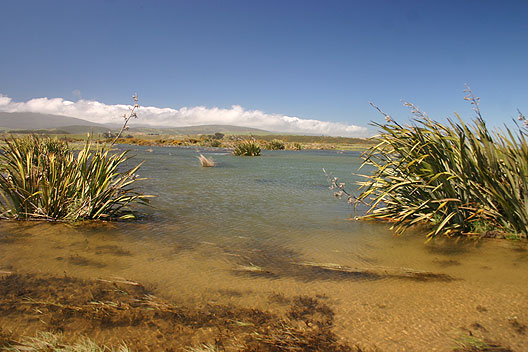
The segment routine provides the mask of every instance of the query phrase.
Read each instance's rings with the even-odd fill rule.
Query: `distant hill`
[[[82,119],[66,116],[25,112],[16,112],[12,113],[4,112],[0,112],[0,129],[9,130],[15,132],[18,130],[23,134],[27,131],[46,130],[50,133],[65,134],[63,133],[76,134],[83,134],[88,132],[97,133],[101,133],[111,130],[116,131],[122,126],[114,124],[98,124]],[[228,134],[270,134],[271,132],[259,129],[228,125],[205,125],[182,127],[149,126],[141,125],[135,126],[131,123],[129,133],[188,135],[221,133]]]
[[[197,125],[199,126],[175,127],[130,127],[130,132],[147,133],[170,134],[190,135],[203,134],[213,134],[217,132],[227,134],[270,134],[271,132],[260,129],[229,125]]]
[[[79,126],[108,128],[103,125],[87,121],[82,119],[58,115],[45,114],[26,112],[16,112],[12,113],[4,112],[0,112],[0,128],[9,129],[31,129],[31,130],[60,128],[68,126]]]
[[[66,126],[55,129],[50,130],[53,134],[53,131],[57,130],[58,131],[63,131],[68,134],[84,134],[88,133],[95,134],[102,134],[110,130],[116,130],[114,129],[104,125],[88,126],[78,125],[74,125],[72,126]],[[62,132],[56,132],[55,133],[59,134]]]

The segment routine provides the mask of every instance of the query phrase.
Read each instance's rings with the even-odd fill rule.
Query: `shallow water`
[[[136,162],[146,160],[139,173],[150,180],[142,182],[145,193],[157,195],[150,208],[142,209],[146,217],[137,223],[91,223],[75,225],[28,222],[1,222],[0,227],[0,271],[74,276],[87,279],[121,277],[153,287],[157,294],[193,305],[224,303],[273,311],[281,308],[270,303],[269,295],[323,297],[335,313],[335,332],[346,341],[389,351],[452,350],[458,337],[469,333],[496,341],[517,351],[528,350],[527,330],[522,328],[528,321],[528,248],[525,243],[496,240],[475,242],[440,239],[425,244],[423,234],[411,233],[396,239],[385,224],[353,222],[353,209],[333,197],[321,168],[325,167],[350,184],[359,179],[353,175],[360,163],[359,153],[330,151],[268,152],[257,158],[236,157],[218,151],[200,150],[203,154],[214,159],[219,166],[212,168],[200,168],[196,150],[177,148],[155,148],[149,153],[146,148],[131,146]]]

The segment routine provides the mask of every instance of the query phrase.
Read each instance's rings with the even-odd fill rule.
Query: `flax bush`
[[[233,155],[238,156],[260,156],[261,154],[261,149],[259,145],[253,140],[245,140],[247,141],[242,141],[237,143],[234,148],[233,151]]]
[[[355,204],[366,204],[368,211],[359,219],[379,219],[394,222],[393,229],[400,234],[412,225],[425,223],[431,225],[431,229],[427,234],[428,239],[438,235],[473,234],[488,229],[497,229],[524,237],[528,235],[528,142],[525,127],[517,124],[515,128],[493,131],[489,130],[479,110],[478,98],[468,89],[467,99],[474,105],[476,116],[471,123],[465,124],[457,114],[457,121],[449,121],[445,124],[435,121],[411,104],[405,104],[412,109],[414,117],[409,125],[402,126],[380,110],[386,117],[386,124],[373,124],[379,128],[380,134],[374,138],[378,143],[363,154],[363,166],[374,167],[373,175],[362,175],[367,179],[360,183],[360,194],[355,200],[344,188],[335,177],[332,184],[338,195],[347,194]],[[525,117],[521,113],[519,119],[526,123]]]
[[[274,139],[272,140],[266,144],[266,148],[270,150],[283,150],[285,149],[285,145],[284,141],[278,139]]]
[[[35,218],[36,219],[73,221],[85,219],[123,219],[135,217],[129,207],[133,203],[148,203],[148,197],[136,191],[133,184],[138,181],[136,173],[140,165],[124,171],[124,166],[129,158],[126,152],[113,154],[107,146],[96,146],[93,151],[91,143],[87,141],[79,152],[75,153],[66,142],[47,137],[30,136],[23,138],[13,138],[7,141],[0,159],[2,167],[0,174],[0,216],[4,218],[21,219]]]

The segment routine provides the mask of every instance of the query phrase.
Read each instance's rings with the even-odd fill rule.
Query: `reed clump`
[[[213,160],[206,157],[201,154],[198,157],[199,160],[203,168],[204,167],[213,167],[215,166],[215,162]]]
[[[75,221],[86,219],[122,219],[133,218],[134,215],[129,206],[135,203],[147,203],[149,197],[138,192],[134,187],[136,181],[140,180],[135,173],[141,164],[127,170],[123,169],[129,159],[126,151],[121,153],[111,153],[109,146],[93,146],[88,140],[78,153],[65,142],[55,138],[32,136],[22,138],[13,138],[6,140],[4,150],[0,157],[2,168],[0,172],[0,217],[14,219],[31,219]]]
[[[473,103],[476,116],[468,125],[457,115],[457,121],[450,120],[443,124],[431,118],[411,104],[407,103],[414,116],[410,124],[403,127],[375,106],[386,118],[386,124],[373,123],[380,130],[380,134],[374,138],[378,143],[363,154],[363,165],[374,168],[373,175],[364,175],[366,181],[360,182],[360,194],[354,201],[356,205],[364,202],[369,210],[359,219],[379,219],[394,222],[393,229],[399,234],[415,224],[426,223],[432,226],[426,237],[431,238],[440,234],[449,235],[461,234],[468,235],[492,229],[514,234],[518,237],[526,238],[528,233],[528,143],[525,117],[519,112],[523,125],[516,124],[514,129],[506,127],[502,130],[489,131],[479,109],[479,100],[468,87],[466,99]],[[342,196],[344,189],[334,177],[334,186]]]
[[[285,149],[294,150],[302,150],[303,148],[303,146],[299,143],[297,142],[287,143],[287,148]]]
[[[285,145],[284,141],[278,139],[274,139],[272,140],[266,144],[266,149],[273,150],[283,150],[285,149]]]
[[[261,154],[261,149],[259,144],[254,140],[246,140],[244,141],[238,142],[234,147],[233,151],[233,155],[238,156],[260,156]]]

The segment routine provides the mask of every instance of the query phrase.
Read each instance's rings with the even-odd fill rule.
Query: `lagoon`
[[[129,165],[145,160],[139,172],[146,180],[140,183],[144,193],[156,195],[150,208],[141,208],[142,217],[136,222],[66,224],[35,222],[0,222],[0,271],[27,274],[65,276],[90,280],[119,278],[142,283],[158,295],[187,306],[203,307],[218,304],[284,313],[284,302],[300,296],[318,299],[333,311],[332,328],[338,338],[350,344],[387,351],[451,351],[461,336],[473,335],[492,340],[519,352],[528,348],[528,247],[525,242],[498,240],[475,241],[439,238],[427,243],[419,230],[395,238],[387,224],[354,222],[354,210],[344,202],[334,198],[321,168],[326,168],[349,185],[361,179],[354,174],[361,163],[360,152],[322,151],[264,151],[262,157],[233,157],[228,151],[159,147],[120,146],[136,155]],[[1,326],[23,335],[42,328],[38,322],[17,321],[0,315]],[[215,160],[217,167],[202,168],[197,158],[200,153]]]

